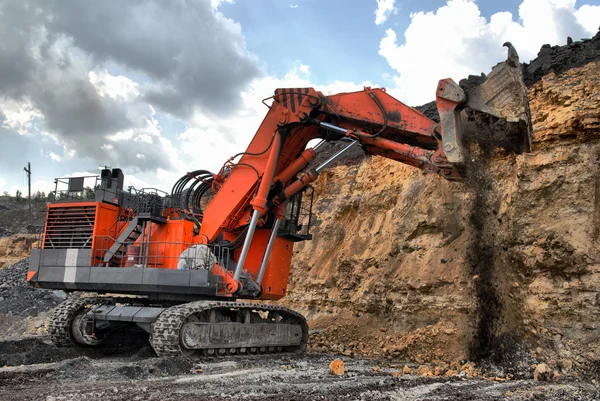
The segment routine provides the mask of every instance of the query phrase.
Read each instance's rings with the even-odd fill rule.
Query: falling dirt
[[[473,333],[468,348],[469,359],[477,362],[484,361],[503,362],[512,356],[510,351],[518,348],[519,342],[518,338],[507,325],[521,318],[516,310],[508,310],[505,304],[505,279],[509,272],[507,266],[502,266],[502,271],[498,271],[500,264],[496,258],[500,242],[498,236],[501,220],[498,216],[499,202],[503,195],[498,186],[494,185],[491,161],[499,156],[522,152],[522,149],[513,148],[514,138],[520,137],[527,132],[526,124],[509,122],[474,111],[467,111],[465,120],[469,121],[464,126],[463,138],[466,152],[465,159],[465,183],[472,196],[469,220],[471,238],[467,248],[467,261],[474,284],[474,293],[476,305],[473,318]],[[460,82],[466,87],[481,83],[482,78],[473,76]]]
[[[467,156],[466,168],[468,185],[473,192],[473,203],[469,219],[472,229],[472,238],[470,246],[467,251],[467,261],[471,267],[471,272],[474,278],[476,300],[477,304],[474,322],[474,333],[469,349],[470,360],[478,361],[491,357],[497,347],[497,332],[502,312],[502,303],[496,285],[496,276],[494,268],[494,246],[493,233],[486,231],[486,219],[492,208],[490,201],[491,183],[487,171],[487,165],[486,161],[489,157],[489,151],[480,149],[477,153],[473,152]]]
[[[593,159],[596,180],[595,180],[594,203],[594,231],[593,236],[596,242],[600,242],[600,151],[594,155],[594,161]]]

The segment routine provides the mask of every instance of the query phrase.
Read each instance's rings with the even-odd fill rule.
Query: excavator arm
[[[496,141],[498,146],[517,152],[529,151],[531,130],[527,95],[516,53],[510,44],[506,44],[509,48],[509,59],[496,65],[488,76],[477,77],[476,84],[467,81],[463,88],[450,79],[439,80],[436,96],[436,104],[440,119],[439,123],[390,96],[384,88],[365,87],[362,91],[336,94],[327,96],[313,88],[277,88],[268,105],[268,112],[246,151],[231,158],[214,177],[212,188],[216,193],[204,212],[196,243],[212,244],[216,241],[238,241],[243,238],[245,243],[238,253],[234,272],[221,272],[232,294],[240,288],[240,277],[247,272],[245,263],[250,251],[255,230],[265,226],[267,221],[276,222],[271,235],[276,235],[278,222],[284,219],[285,202],[316,179],[323,168],[352,147],[360,146],[368,154],[383,156],[423,170],[438,174],[448,180],[463,180],[465,172],[466,137],[473,134],[489,145],[490,141]],[[334,141],[347,142],[346,147],[319,166],[303,171],[325,144]],[[266,245],[260,271],[256,265],[247,276],[259,284],[270,254]],[[316,139],[323,140],[315,148],[307,148],[308,143]]]
[[[225,230],[231,231],[248,224],[251,219],[250,208],[263,216],[269,211],[275,214],[276,206],[317,178],[320,168],[307,171],[298,179],[294,178],[316,155],[316,149],[306,149],[307,144],[314,139],[349,142],[349,146],[361,146],[365,153],[386,157],[420,169],[438,174],[449,180],[461,180],[464,176],[464,131],[474,117],[466,112],[480,112],[488,117],[516,124],[512,129],[509,147],[513,152],[529,151],[531,131],[526,91],[518,63],[510,60],[497,64],[484,82],[464,90],[451,79],[440,80],[436,95],[436,103],[440,119],[439,123],[394,98],[383,88],[365,88],[361,91],[326,96],[312,88],[283,88],[275,90],[268,112],[246,151],[230,159],[216,176],[212,189],[219,189],[204,214],[200,233],[202,242],[212,242]],[[490,138],[499,135],[491,132],[494,128],[488,122],[487,132],[477,133],[484,137]],[[505,148],[508,141],[504,138],[497,143]],[[497,129],[509,131],[505,123]],[[232,161],[238,156],[242,156],[236,164]],[[474,124],[480,131],[482,124]]]
[[[414,109],[405,105],[386,93],[385,89],[366,88],[362,91],[326,96],[312,88],[285,88],[276,90],[269,111],[251,143],[236,164],[228,162],[214,180],[220,183],[217,193],[204,214],[200,234],[211,242],[224,230],[232,230],[248,223],[249,206],[262,217],[267,211],[275,212],[277,205],[315,179],[318,174],[317,170],[309,170],[298,181],[293,178],[314,158],[318,150],[305,148],[312,139],[322,139],[326,141],[348,141],[351,146],[361,145],[366,152],[391,158],[416,167],[440,174],[450,179],[461,179],[458,170],[448,162],[442,150],[440,135],[436,131],[439,125]]]

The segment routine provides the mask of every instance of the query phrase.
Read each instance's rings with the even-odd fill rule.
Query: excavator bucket
[[[532,129],[527,90],[517,52],[509,42],[503,44],[508,48],[508,57],[506,61],[497,64],[488,75],[473,76],[461,81],[459,85],[450,79],[440,81],[437,92],[437,103],[442,130],[442,143],[448,160],[455,165],[463,165],[469,144],[476,143],[486,150],[502,148],[509,152],[517,153],[530,152],[532,147],[531,141]]]

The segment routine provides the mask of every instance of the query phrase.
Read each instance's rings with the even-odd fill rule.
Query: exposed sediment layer
[[[591,40],[559,48],[542,48],[538,59],[525,67],[534,129],[532,154],[508,155],[498,152],[483,154],[482,174],[469,184],[451,183],[409,167],[377,157],[369,157],[347,166],[340,165],[322,174],[316,185],[314,240],[297,246],[289,294],[285,303],[307,314],[315,331],[310,344],[313,350],[331,350],[352,355],[374,355],[406,358],[417,361],[470,359],[480,356],[503,357],[503,351],[526,350],[529,357],[558,369],[562,362],[567,371],[595,361],[600,338],[598,319],[600,312],[600,86],[600,38],[598,34]]]

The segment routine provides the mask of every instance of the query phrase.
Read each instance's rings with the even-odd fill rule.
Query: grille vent
[[[49,249],[84,248],[91,248],[93,243],[92,239],[95,221],[96,205],[80,206],[54,207],[49,209],[47,217],[44,242],[44,248]]]

